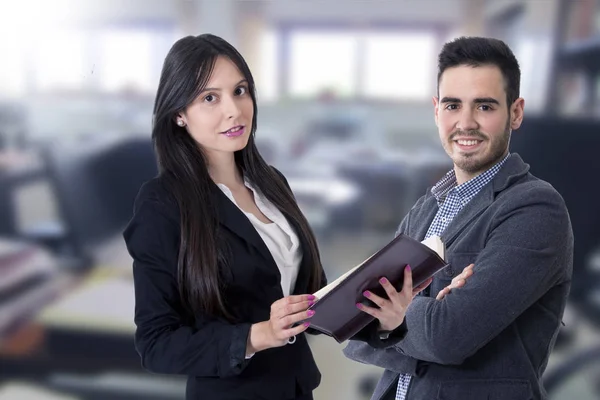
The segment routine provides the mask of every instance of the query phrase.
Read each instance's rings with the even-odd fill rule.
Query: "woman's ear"
[[[179,126],[181,127],[185,127],[187,124],[187,122],[184,114],[182,113],[177,113],[174,118],[174,122]]]

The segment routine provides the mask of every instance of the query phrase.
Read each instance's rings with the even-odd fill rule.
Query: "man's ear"
[[[518,98],[513,103],[511,107],[510,118],[511,118],[510,125],[511,129],[514,130],[518,129],[521,125],[524,115],[524,98]]]
[[[433,96],[432,98],[432,102],[434,106],[434,117],[436,126],[440,126],[438,124],[439,103],[439,99],[437,96]]]

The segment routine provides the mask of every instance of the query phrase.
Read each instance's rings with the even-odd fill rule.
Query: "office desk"
[[[125,275],[122,271],[99,268],[79,275],[73,273],[70,287],[54,301],[41,309],[18,330],[0,343],[1,372],[12,373],[6,364],[11,364],[17,370],[21,370],[20,365],[40,371],[51,371],[55,369],[75,371],[85,371],[102,370],[108,367],[113,367],[140,370],[139,357],[133,348],[133,337],[134,329],[133,318],[134,296],[132,279]]]
[[[0,377],[4,380],[23,380],[41,383],[48,387],[75,395],[84,399],[182,399],[185,391],[185,377],[167,377],[151,375],[142,369],[139,357],[134,348],[133,337],[135,327],[133,323],[134,292],[131,277],[123,271],[98,268],[79,278],[75,288],[45,308],[3,342],[0,348]]]

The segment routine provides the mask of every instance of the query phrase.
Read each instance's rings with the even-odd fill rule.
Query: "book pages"
[[[320,299],[336,287],[348,277],[353,272],[361,266],[371,258],[372,258],[374,254],[368,258],[358,265],[342,275],[338,278],[329,284],[313,294],[317,299]],[[440,237],[436,235],[437,236],[432,236],[425,240],[420,243],[422,243],[437,253],[441,258],[445,260],[445,246]]]

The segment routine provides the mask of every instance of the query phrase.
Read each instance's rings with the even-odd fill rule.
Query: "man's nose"
[[[462,109],[461,112],[459,120],[458,120],[456,128],[462,131],[470,131],[478,129],[479,125],[474,117],[472,110],[468,109]]]

